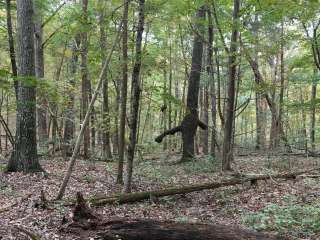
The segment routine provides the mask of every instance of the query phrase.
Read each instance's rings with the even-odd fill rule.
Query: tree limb
[[[162,133],[162,134],[155,138],[155,141],[159,143],[161,143],[164,137],[166,137],[168,135],[174,135],[175,133],[180,132],[182,131],[182,127],[181,125],[176,127],[175,127]]]

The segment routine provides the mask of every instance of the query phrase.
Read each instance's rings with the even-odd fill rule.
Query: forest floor
[[[306,176],[291,180],[271,180],[259,182],[257,186],[246,184],[204,191],[182,195],[178,195],[131,204],[115,205],[109,205],[97,208],[97,212],[107,217],[120,217],[207,223],[212,224],[217,223],[238,226],[283,234],[293,239],[320,239],[320,183],[317,176]],[[35,203],[39,201],[40,191],[44,189],[47,199],[52,199],[56,196],[66,168],[66,162],[58,157],[51,159],[42,159],[41,163],[48,175],[40,174],[25,175],[21,173],[5,174],[0,172],[0,239],[28,239],[21,228],[34,232],[44,240],[64,239],[85,239],[78,236],[59,231],[63,218],[70,219],[72,210],[61,203],[50,205],[48,209],[35,208]],[[220,167],[216,160],[206,157],[200,157],[194,161],[182,164],[172,164],[178,160],[178,155],[165,153],[145,156],[143,160],[137,161],[134,171],[134,182],[133,191],[144,191],[189,184],[195,184],[218,181],[229,177],[219,171]],[[116,162],[91,162],[78,160],[67,190],[66,198],[74,198],[77,191],[81,191],[85,197],[102,194],[111,195],[122,190],[115,182]],[[295,156],[253,154],[246,156],[239,156],[234,159],[239,172],[254,174],[272,174],[311,168],[320,165],[320,159]]]

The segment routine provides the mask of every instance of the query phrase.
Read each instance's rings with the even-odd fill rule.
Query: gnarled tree
[[[163,138],[168,135],[172,135],[178,132],[182,132],[183,150],[182,157],[181,161],[186,161],[194,156],[194,139],[198,126],[203,129],[207,129],[207,125],[201,122],[198,117],[198,103],[199,87],[200,77],[202,65],[203,45],[203,41],[200,35],[202,31],[202,21],[204,21],[206,9],[203,5],[197,12],[195,22],[195,28],[197,32],[195,33],[193,46],[191,70],[188,81],[189,81],[187,97],[187,107],[184,118],[179,126],[175,127],[164,132],[154,140],[159,143],[162,142]]]

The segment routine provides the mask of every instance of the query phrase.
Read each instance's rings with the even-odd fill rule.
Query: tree
[[[128,68],[128,48],[127,44],[128,40],[128,16],[129,2],[128,0],[124,0],[123,21],[122,44],[122,78],[120,94],[120,100],[121,106],[120,111],[120,115],[119,138],[119,157],[118,161],[117,184],[123,184],[123,167],[125,147],[125,135],[126,117],[127,95]]]
[[[14,40],[12,24],[11,9],[11,0],[6,0],[6,9],[7,27],[8,36],[9,50],[11,63],[12,73],[13,77],[17,77],[17,70],[16,57],[14,44]],[[18,82],[15,78],[14,84],[16,100],[18,99]]]
[[[88,28],[88,0],[82,0],[82,7],[83,15],[84,29],[81,33],[81,80],[82,78],[81,85],[81,95],[82,113],[81,115],[83,120],[86,113],[88,109],[89,95],[91,86],[90,81],[88,75],[87,54],[88,56],[88,32],[87,34]],[[90,137],[90,129],[88,124],[85,129],[84,136],[84,140],[83,149],[84,157],[87,158],[89,157]]]
[[[16,137],[14,149],[10,159],[8,163],[7,170],[12,172],[17,171],[31,172],[38,171],[43,171],[38,161],[37,154],[36,127],[36,100],[35,71],[34,40],[34,22],[33,0],[17,0],[17,47],[18,69],[18,75],[20,82],[18,90],[17,115],[16,120]]]
[[[233,18],[232,33],[229,54],[229,58],[228,62],[229,72],[228,90],[227,105],[225,121],[224,136],[222,155],[222,170],[231,170],[231,161],[233,160],[232,139],[234,117],[235,103],[235,87],[236,81],[237,55],[239,31],[238,28],[238,22],[240,18],[239,14],[240,10],[240,0],[234,0]]]
[[[108,82],[107,75],[106,75],[102,77],[106,78],[103,83],[102,88],[103,99],[102,108],[103,127],[102,140],[102,144],[103,144],[102,148],[103,158],[106,159],[112,159],[112,156],[110,142],[110,116],[109,107]],[[102,60],[103,59],[105,59],[106,52],[107,46],[107,40],[105,30],[105,20],[104,9],[102,9],[100,14],[99,15],[100,38],[100,43]],[[102,1],[100,1],[101,6],[103,6]]]
[[[141,93],[140,84],[140,76],[142,53],[142,37],[144,29],[144,24],[145,12],[144,8],[145,0],[139,0],[138,20],[136,41],[135,50],[135,63],[133,69],[132,75],[131,96],[131,107],[129,125],[129,142],[127,155],[127,159],[126,172],[127,176],[125,181],[124,190],[127,193],[131,191],[133,164],[134,157],[136,145],[137,137],[138,115],[139,111],[140,91]]]
[[[163,138],[168,135],[172,135],[178,132],[182,132],[183,150],[181,161],[187,161],[194,157],[194,139],[198,125],[203,129],[205,129],[208,127],[198,119],[198,101],[199,89],[200,77],[202,65],[203,45],[203,41],[201,36],[197,33],[195,33],[193,46],[192,59],[191,72],[190,70],[187,98],[187,107],[186,112],[184,118],[179,126],[173,128],[166,131],[160,135],[154,140],[157,142],[162,142]],[[205,6],[202,6],[197,12],[195,20],[195,29],[201,33],[202,33],[202,22],[205,17]]]
[[[69,67],[68,78],[69,78],[67,86],[67,93],[68,97],[67,100],[67,104],[65,112],[64,137],[65,151],[65,156],[71,156],[73,149],[73,144],[72,142],[74,137],[75,127],[75,112],[74,108],[75,102],[75,87],[76,83],[75,76],[77,71],[78,57],[79,54],[80,36],[81,35],[77,34],[74,39],[71,40],[70,48],[72,52],[72,54],[71,58],[69,62]]]
[[[35,41],[35,74],[37,79],[44,82],[44,59],[43,36],[43,25],[42,27],[43,22],[42,11],[40,2],[35,2],[34,6],[35,18],[36,18],[35,25],[35,35],[34,39]],[[38,104],[37,113],[38,135],[39,141],[38,141],[40,149],[45,152],[47,151],[48,136],[47,119],[47,101],[45,97],[45,93],[39,90],[38,95]]]

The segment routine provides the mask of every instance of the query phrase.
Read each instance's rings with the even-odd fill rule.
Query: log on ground
[[[106,240],[116,240],[120,239],[125,240],[195,240],[271,240],[280,239],[275,236],[243,229],[237,227],[221,225],[198,224],[192,223],[162,222],[150,220],[124,220],[108,226],[104,231],[99,233],[99,239]]]
[[[106,196],[94,197],[89,200],[91,204],[95,206],[99,206],[107,204],[119,204],[132,203],[149,199],[153,197],[157,198],[166,196],[170,196],[178,194],[185,194],[205,190],[215,189],[223,187],[232,186],[245,183],[246,182],[256,183],[258,180],[279,179],[296,179],[297,176],[316,170],[320,170],[320,168],[316,168],[312,169],[296,172],[271,175],[242,176],[218,182],[213,182],[204,184],[192,185],[178,187],[174,187],[160,190],[130,193],[126,194],[120,194],[112,196]]]

